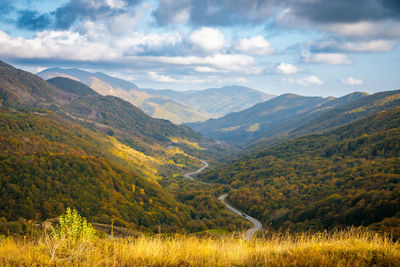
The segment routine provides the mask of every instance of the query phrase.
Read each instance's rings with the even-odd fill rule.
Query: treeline
[[[315,134],[302,137],[256,153],[248,154],[227,165],[205,173],[202,178],[211,181],[228,184],[238,189],[230,194],[229,201],[254,216],[263,220],[266,225],[277,229],[283,227],[297,230],[320,229],[353,225],[369,225],[381,229],[399,229],[400,214],[400,107],[385,111],[368,118],[341,127],[323,134]]]

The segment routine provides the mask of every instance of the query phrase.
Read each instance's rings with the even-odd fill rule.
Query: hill
[[[298,118],[296,117],[280,125],[290,130],[282,136],[272,136],[268,135],[257,142],[248,147],[246,151],[256,151],[280,142],[287,140],[306,134],[325,131],[366,117],[381,111],[391,109],[400,105],[400,90],[394,90],[392,91],[381,92],[369,95],[362,93],[353,93],[337,99],[328,103],[329,108],[319,108],[311,113],[310,116],[306,117],[303,124],[299,125],[293,123],[293,120]],[[287,125],[296,126],[294,127],[287,127]]]
[[[221,118],[208,120],[204,122],[192,123],[185,124],[190,127],[211,138],[228,142],[239,147],[245,147],[251,145],[248,151],[252,151],[290,139],[303,134],[327,130],[356,120],[383,110],[390,109],[400,104],[400,91],[389,91],[375,94],[371,96],[365,93],[356,92],[339,98],[306,97],[292,94],[287,94],[276,97],[271,100],[256,105],[240,112],[229,114]]]
[[[204,122],[185,124],[207,136],[212,138],[229,142],[238,146],[245,146],[260,139],[266,135],[272,136],[277,135],[282,135],[287,129],[301,124],[309,114],[333,100],[333,98],[312,97],[308,97],[292,94],[285,94],[264,102],[242,111],[229,114],[221,118],[215,119],[210,119]],[[282,123],[288,127],[281,127]],[[293,123],[286,123],[291,120]]]
[[[193,199],[190,203],[184,204],[160,185],[163,179],[180,176],[184,171],[195,169],[202,164],[195,155],[208,159],[224,150],[223,145],[215,143],[186,127],[176,125],[168,121],[152,118],[128,102],[112,96],[102,96],[79,82],[66,78],[51,79],[51,84],[32,74],[16,69],[2,62],[0,81],[1,96],[0,159],[0,182],[2,195],[1,214],[8,220],[16,220],[20,217],[40,221],[59,214],[68,206],[78,209],[92,221],[110,223],[110,218],[115,218],[119,225],[136,229],[158,231],[158,226],[164,231],[177,231],[184,228],[190,231],[206,230],[210,227],[223,226],[225,219],[234,221],[232,230],[242,223],[225,212],[222,205],[215,200],[210,191],[202,192],[202,199]],[[175,184],[174,186],[184,195],[186,191]],[[197,207],[207,207],[206,213]]]
[[[311,134],[253,153],[247,154],[227,165],[217,168],[202,175],[204,180],[229,184],[238,190],[230,194],[229,201],[276,230],[281,227],[299,230],[316,229],[320,230],[351,225],[371,226],[380,229],[399,229],[400,219],[400,107],[381,112],[321,134]]]

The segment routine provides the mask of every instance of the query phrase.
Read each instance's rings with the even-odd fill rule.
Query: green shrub
[[[61,215],[59,219],[60,223],[59,227],[54,230],[54,235],[59,238],[64,238],[70,240],[93,240],[96,236],[96,231],[90,223],[87,223],[86,219],[81,217],[75,209],[71,210],[72,209],[68,208],[65,214]]]

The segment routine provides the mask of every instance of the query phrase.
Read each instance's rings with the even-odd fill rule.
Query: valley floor
[[[0,265],[5,266],[136,266],[400,266],[400,244],[394,242],[389,239],[370,232],[358,229],[350,229],[350,230],[332,233],[304,234],[293,235],[280,233],[270,234],[266,237],[248,241],[233,237],[220,237],[170,236],[159,236],[132,238],[102,239],[91,241],[81,241],[74,243],[63,241],[59,243],[43,237],[33,240],[26,238],[1,238],[0,243]]]

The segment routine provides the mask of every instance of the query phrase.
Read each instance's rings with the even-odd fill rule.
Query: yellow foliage
[[[85,247],[84,253],[80,250],[66,250],[64,245],[55,252],[55,257],[51,259],[48,245],[44,238],[37,240],[28,240],[9,238],[0,241],[0,262],[5,266],[147,266],[400,266],[400,244],[392,241],[388,238],[380,236],[372,232],[351,229],[351,230],[333,233],[303,234],[292,235],[279,233],[270,235],[266,238],[261,238],[250,241],[245,241],[234,237],[206,238],[177,234],[171,237],[159,236],[145,236],[134,238],[101,239],[95,242],[84,243],[80,246]]]
[[[135,189],[136,191],[135,186],[135,185],[132,185],[132,192],[135,193]]]

